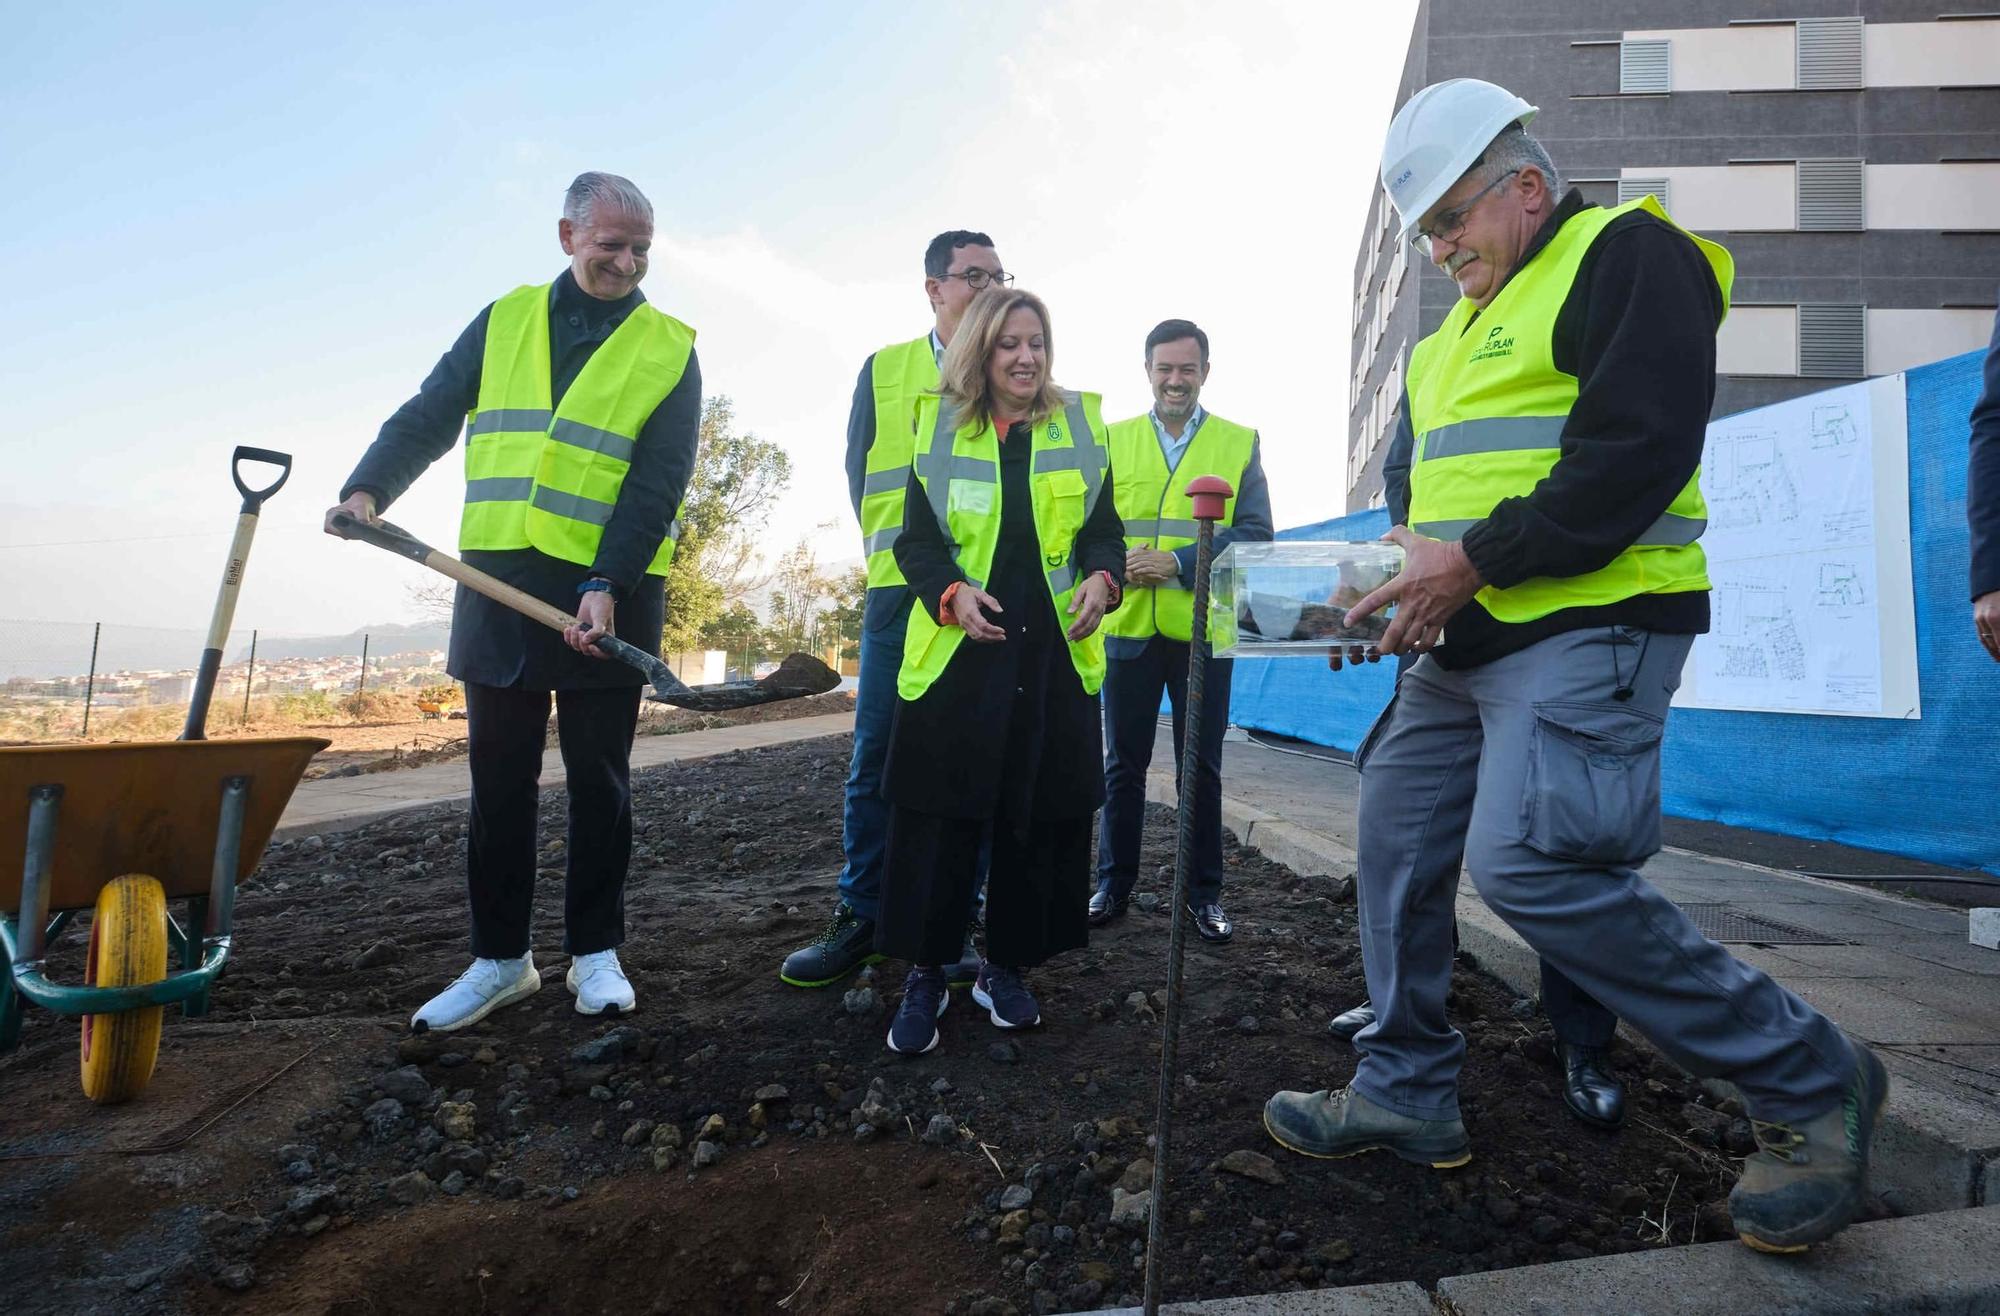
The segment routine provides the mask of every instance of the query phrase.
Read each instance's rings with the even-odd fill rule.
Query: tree
[[[773,588],[769,596],[769,635],[772,647],[781,652],[816,650],[826,606],[831,601],[837,583],[820,569],[815,552],[807,540],[801,540],[780,559],[772,578]]]
[[[699,648],[723,650],[731,659],[746,666],[753,665],[767,656],[769,652],[763,622],[747,604],[736,603],[712,620],[701,634]]]
[[[835,606],[827,616],[837,628],[841,657],[858,659],[866,601],[867,575],[865,566],[848,569],[834,584]]]
[[[453,619],[456,585],[446,581],[421,581],[405,584],[406,597],[411,609],[421,622],[448,623]]]
[[[759,584],[753,573],[758,538],[791,478],[790,456],[777,444],[735,431],[732,400],[725,394],[707,398],[700,423],[698,456],[680,515],[682,531],[667,582],[667,607],[662,646],[670,653],[695,648],[727,605],[739,603]]]

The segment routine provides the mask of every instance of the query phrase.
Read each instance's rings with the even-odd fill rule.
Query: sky
[[[228,458],[238,443],[292,452],[292,480],[265,508],[237,613],[238,629],[325,635],[414,616],[415,565],[320,534],[321,517],[375,433],[482,306],[515,285],[552,279],[566,264],[555,235],[564,186],[586,168],[626,174],[657,210],[648,299],[696,327],[706,392],[731,396],[739,426],[789,450],[796,474],[765,538],[771,556],[808,537],[826,562],[859,557],[842,471],[846,414],[860,364],[873,349],[927,329],[920,256],[933,233],[962,226],[992,233],[1005,265],[1051,305],[1057,382],[1104,394],[1108,420],[1147,408],[1142,339],[1161,318],[1193,318],[1213,340],[1205,406],[1258,429],[1281,528],[1343,509],[1352,273],[1415,0],[1361,6],[1322,0],[884,1],[792,6],[663,4],[594,11],[509,3],[40,5],[0,0],[17,58],[0,93],[0,268],[10,310],[0,380],[12,414],[0,500],[0,620],[205,628],[237,511]],[[389,516],[442,548],[453,545],[463,481],[457,452],[430,469]]]

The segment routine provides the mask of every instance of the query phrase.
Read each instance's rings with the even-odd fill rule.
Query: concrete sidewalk
[[[471,773],[464,759],[423,767],[301,782],[281,819],[273,839],[350,829],[393,815],[469,798]],[[634,770],[789,741],[850,733],[853,714],[834,715],[773,721],[668,735],[639,736],[634,745],[631,762]],[[558,751],[549,749],[540,781],[545,790],[563,784],[566,775]]]
[[[1966,912],[1761,866],[1669,848],[1645,865],[1646,877],[1681,905],[1721,905],[1728,912],[1812,931],[1841,944],[1777,944],[1784,932],[1764,928],[1765,943],[1728,941],[1732,953],[1764,970],[1876,1050],[1896,1078],[1877,1146],[1876,1183],[1905,1214],[2000,1203],[2000,954],[1968,944]],[[1244,842],[1302,874],[1353,874],[1358,776],[1350,765],[1265,747],[1232,730],[1224,752],[1224,823]],[[1482,902],[1468,879],[1459,885],[1458,914],[1463,948],[1523,995],[1539,994],[1538,962],[1533,952]],[[1170,732],[1161,728],[1148,796],[1167,805],[1174,800]],[[1230,905],[1240,924],[1256,922],[1257,910]]]

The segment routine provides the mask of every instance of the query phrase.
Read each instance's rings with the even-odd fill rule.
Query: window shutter
[[[1625,94],[1665,94],[1671,90],[1671,41],[1664,39],[1626,41],[1620,42],[1620,93]]]
[[[1663,208],[1671,209],[1669,192],[1670,180],[1663,176],[1649,177],[1621,177],[1617,184],[1617,204],[1623,205],[1650,194],[1656,197]]]
[[[1860,305],[1826,304],[1801,304],[1798,308],[1798,374],[1803,377],[1860,378],[1865,372],[1865,307]]]
[[[1857,89],[1863,87],[1864,20],[1859,17],[1800,18],[1796,24],[1796,86],[1802,90]]]
[[[1864,190],[1865,162],[1860,159],[1813,159],[1797,161],[1796,198],[1797,228],[1802,231],[1857,232],[1864,229]]]

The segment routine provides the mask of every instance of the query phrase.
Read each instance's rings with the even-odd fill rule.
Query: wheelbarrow
[[[208,1012],[210,988],[230,957],[235,887],[251,876],[311,757],[331,742],[302,737],[216,741],[199,740],[0,748],[0,856],[25,855],[20,871],[0,867],[0,1054],[17,1047],[26,1002],[81,1019],[81,1083],[87,1097],[105,1105],[131,1100],[145,1088],[155,1068],[165,1006],[178,1004],[190,1018]],[[83,986],[61,985],[45,975],[45,951],[82,910],[93,910]],[[185,921],[171,917],[168,902],[186,900]]]

